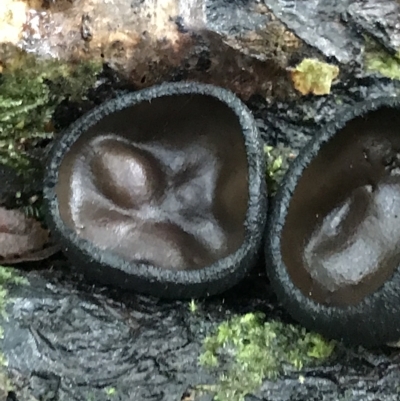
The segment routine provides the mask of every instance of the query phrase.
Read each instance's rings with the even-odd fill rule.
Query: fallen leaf
[[[60,249],[58,245],[52,244],[49,231],[43,228],[37,220],[27,217],[21,210],[10,210],[0,206],[0,264],[14,264],[29,261],[36,261],[45,259],[57,252]]]
[[[339,75],[339,67],[322,62],[316,59],[303,59],[301,63],[294,69],[290,69],[291,76],[295,89],[299,91],[303,96],[311,93],[315,95],[325,95],[330,93],[332,81]]]

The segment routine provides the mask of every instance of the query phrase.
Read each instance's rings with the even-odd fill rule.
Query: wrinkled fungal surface
[[[319,302],[341,304],[357,303],[367,295],[380,287],[391,275],[400,262],[400,157],[400,114],[397,109],[382,108],[376,111],[370,112],[368,116],[355,118],[342,129],[327,143],[323,145],[316,156],[304,171],[297,185],[291,201],[282,235],[282,248],[283,258],[292,278],[305,294]]]
[[[106,117],[82,135],[66,155],[60,167],[58,184],[56,188],[62,219],[80,235],[103,249],[111,250],[129,260],[147,262],[160,267],[180,270],[202,268],[235,251],[244,240],[244,223],[248,199],[246,154],[239,121],[231,109],[216,99],[201,95],[184,95],[172,97],[168,96],[130,107]]]
[[[276,203],[269,228],[279,236],[270,240],[267,249],[271,264],[271,276],[277,287],[277,291],[290,304],[289,308],[297,319],[303,319],[313,327],[320,326],[325,332],[354,339],[355,332],[359,336],[365,329],[366,337],[356,339],[362,342],[379,342],[385,337],[399,336],[399,320],[397,288],[400,259],[400,112],[394,100],[380,99],[373,102],[368,102],[344,116],[340,125],[327,127],[303,150],[286,177]],[[360,325],[359,319],[365,319]]]
[[[262,146],[257,130],[253,127],[250,113],[232,93],[206,85],[184,84],[171,84],[125,96],[101,106],[64,134],[49,170],[53,171],[54,185],[51,190],[57,208],[50,211],[59,213],[59,223],[75,235],[73,242],[81,249],[90,244],[90,256],[99,255],[101,265],[110,264],[131,273],[136,265],[149,272],[164,270],[166,276],[176,273],[202,270],[219,263],[225,264],[227,269],[241,267],[242,260],[255,258],[258,240],[247,243],[249,235],[261,236],[265,216],[261,218],[261,223],[249,224],[249,205],[254,211],[263,209],[265,201],[265,190],[262,178]],[[255,190],[252,201],[249,189],[251,184]],[[103,260],[106,254],[113,259],[109,262]],[[246,260],[246,269],[251,264]]]

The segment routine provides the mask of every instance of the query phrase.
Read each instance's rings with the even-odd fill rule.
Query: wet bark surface
[[[55,124],[62,128],[106,98],[118,95],[119,90],[136,89],[166,80],[194,79],[230,88],[245,100],[253,112],[266,143],[272,146],[286,145],[296,153],[313,135],[317,127],[336,119],[338,113],[362,100],[385,94],[400,95],[400,88],[396,81],[365,73],[362,56],[365,35],[369,35],[391,53],[398,52],[400,33],[396,1],[268,1],[246,1],[200,0],[192,2],[192,9],[171,2],[171,9],[164,9],[161,29],[154,16],[140,1],[101,2],[76,0],[62,2],[33,2],[22,40],[24,48],[40,56],[47,48],[59,57],[103,57],[108,67],[98,86],[82,105],[64,101],[56,111]],[[15,387],[15,394],[9,394],[8,400],[95,400],[204,401],[213,399],[211,394],[200,394],[195,385],[215,383],[218,373],[202,369],[197,362],[202,349],[202,340],[221,322],[236,314],[261,311],[269,318],[281,318],[288,323],[292,321],[279,306],[265,278],[263,263],[237,287],[220,296],[198,301],[198,311],[191,312],[187,301],[167,301],[92,285],[79,276],[79,266],[70,267],[65,261],[56,260],[39,266],[29,266],[20,271],[29,279],[30,285],[11,288],[12,303],[8,306],[8,318],[3,321],[4,334],[2,349],[8,361],[8,368]],[[247,401],[339,401],[396,401],[400,391],[400,356],[396,349],[365,350],[340,346],[336,358],[317,368],[302,370],[303,380],[299,382],[299,372],[288,373],[275,381],[266,380],[256,393],[247,397]],[[285,69],[310,56],[333,62],[340,66],[341,74],[329,97],[301,96],[294,91]],[[139,22],[145,12],[152,16],[151,23]],[[115,71],[122,75],[126,86],[113,77]],[[125,34],[133,25],[138,29],[134,36]],[[54,36],[55,28],[65,23],[65,29]],[[106,391],[108,387],[116,390],[112,396]],[[11,193],[16,183],[10,179]]]
[[[292,322],[277,304],[261,267],[235,288],[220,296],[199,301],[197,312],[190,311],[188,302],[161,300],[88,285],[68,268],[64,262],[53,262],[53,270],[31,270],[27,275],[31,285],[15,288],[11,293],[14,300],[8,311],[10,318],[3,323],[4,331],[3,350],[8,360],[11,376],[18,389],[28,388],[34,400],[149,400],[153,401],[212,400],[212,395],[195,391],[196,385],[213,384],[218,375],[198,366],[198,357],[202,351],[202,339],[218,324],[233,315],[262,310],[269,319],[277,318]],[[346,348],[340,344],[336,357],[322,366],[303,370],[304,381],[299,382],[299,372],[291,372],[274,381],[266,380],[256,394],[246,397],[248,401],[263,400],[280,401],[299,400],[397,400],[400,384],[400,361],[398,352],[389,349],[367,350],[360,348]],[[113,396],[107,395],[108,388],[116,389]]]

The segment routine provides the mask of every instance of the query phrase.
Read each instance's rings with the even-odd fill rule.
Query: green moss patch
[[[327,341],[318,334],[309,332],[299,326],[283,323],[279,321],[265,321],[265,316],[260,313],[251,313],[241,316],[236,316],[220,325],[214,334],[205,338],[204,343],[204,352],[199,359],[200,365],[220,370],[224,365],[229,367],[219,376],[219,382],[213,386],[202,386],[204,390],[209,390],[215,392],[215,401],[242,401],[246,395],[255,391],[261,386],[263,379],[275,379],[286,371],[300,370],[304,367],[319,363],[332,356],[336,343],[332,341]]]
[[[365,70],[372,72],[376,72],[382,75],[391,79],[400,80],[400,51],[393,55],[388,52],[384,47],[371,38],[365,38],[364,60]]]
[[[42,141],[53,137],[53,130],[51,119],[57,105],[65,98],[81,99],[90,87],[94,85],[97,73],[101,71],[101,64],[97,62],[91,62],[85,61],[77,63],[68,63],[53,59],[47,60],[38,60],[34,57],[21,52],[16,51],[8,57],[9,62],[4,65],[0,81],[0,163],[13,167],[22,173],[28,173],[32,161],[29,155],[29,150],[35,147]]]
[[[281,146],[275,147],[264,145],[264,151],[266,158],[266,178],[269,194],[273,195],[276,192],[280,182],[287,170],[290,164],[290,162],[294,160],[295,156],[294,152],[290,148]]]

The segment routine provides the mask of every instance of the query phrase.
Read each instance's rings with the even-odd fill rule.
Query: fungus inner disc
[[[244,241],[245,233],[244,223],[248,205],[248,174],[246,150],[239,120],[235,113],[226,105],[213,97],[204,95],[174,95],[161,97],[113,112],[83,132],[64,157],[59,170],[59,178],[56,190],[62,220],[81,237],[91,242],[97,248],[122,256],[125,260],[139,262],[167,269],[180,270],[201,269],[236,251]]]
[[[400,117],[397,109],[383,108],[352,120],[323,145],[303,172],[291,197],[281,239],[281,248],[283,261],[294,284],[308,297],[320,303],[342,306],[356,304],[382,286],[391,276],[400,263]]]

